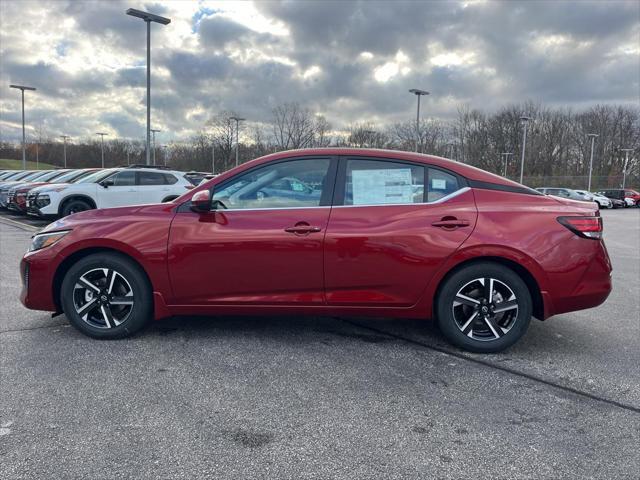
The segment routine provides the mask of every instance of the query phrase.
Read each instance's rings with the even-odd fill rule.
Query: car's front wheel
[[[61,216],[65,217],[72,214],[92,209],[92,207],[87,201],[80,199],[71,199],[64,204],[61,211]]]
[[[459,270],[446,279],[438,295],[436,308],[438,325],[447,339],[459,347],[470,351],[484,353],[499,352],[511,346],[523,336],[527,329],[532,315],[532,302],[531,295],[525,282],[512,270],[499,264],[482,262],[469,265]]]
[[[101,339],[112,339],[126,337],[142,329],[152,315],[152,295],[150,286],[145,274],[135,263],[122,255],[110,253],[98,253],[82,258],[69,269],[64,278],[61,288],[61,304],[64,312],[73,326],[86,335]]]

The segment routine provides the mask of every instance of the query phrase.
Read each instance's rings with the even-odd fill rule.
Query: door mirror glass
[[[112,178],[104,180],[99,184],[105,188],[107,188],[114,185],[114,180]]]
[[[210,211],[211,207],[211,202],[209,190],[202,190],[195,193],[191,200],[191,209],[196,212],[201,213]]]

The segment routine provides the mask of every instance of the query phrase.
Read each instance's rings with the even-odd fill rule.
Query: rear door
[[[97,186],[98,208],[106,208],[123,206],[134,205],[139,203],[138,191],[136,183],[136,172],[134,171],[125,169],[115,174],[107,179],[113,181],[104,187],[100,182]]]
[[[342,158],[336,185],[336,196],[325,238],[325,289],[328,304],[348,306],[367,305],[395,307],[411,306],[417,302],[430,279],[447,257],[451,255],[471,233],[475,225],[477,212],[472,192],[463,179],[449,172],[422,164],[393,160],[356,158]]]
[[[163,201],[163,199],[170,195],[170,187],[167,183],[165,175],[163,172],[153,171],[146,171],[142,170],[138,172],[138,181],[139,203],[144,204],[159,203]]]

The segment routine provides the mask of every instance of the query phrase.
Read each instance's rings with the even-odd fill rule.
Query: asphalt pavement
[[[608,301],[598,308],[554,317],[546,322],[532,321],[528,334],[505,353],[490,355],[468,354],[448,345],[430,322],[349,318],[247,317],[176,318],[155,323],[134,338],[117,341],[95,341],[70,328],[65,318],[25,309],[18,301],[19,277],[17,266],[35,227],[12,223],[0,215],[0,478],[142,478],[146,479],[203,478],[506,478],[639,478],[640,458],[640,209],[603,211],[606,241],[614,266],[614,290]]]

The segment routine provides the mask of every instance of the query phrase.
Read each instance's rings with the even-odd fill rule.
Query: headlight
[[[29,251],[35,251],[47,247],[51,246],[57,242],[70,232],[70,229],[65,231],[60,231],[48,233],[44,233],[36,234],[32,237],[32,242]]]

